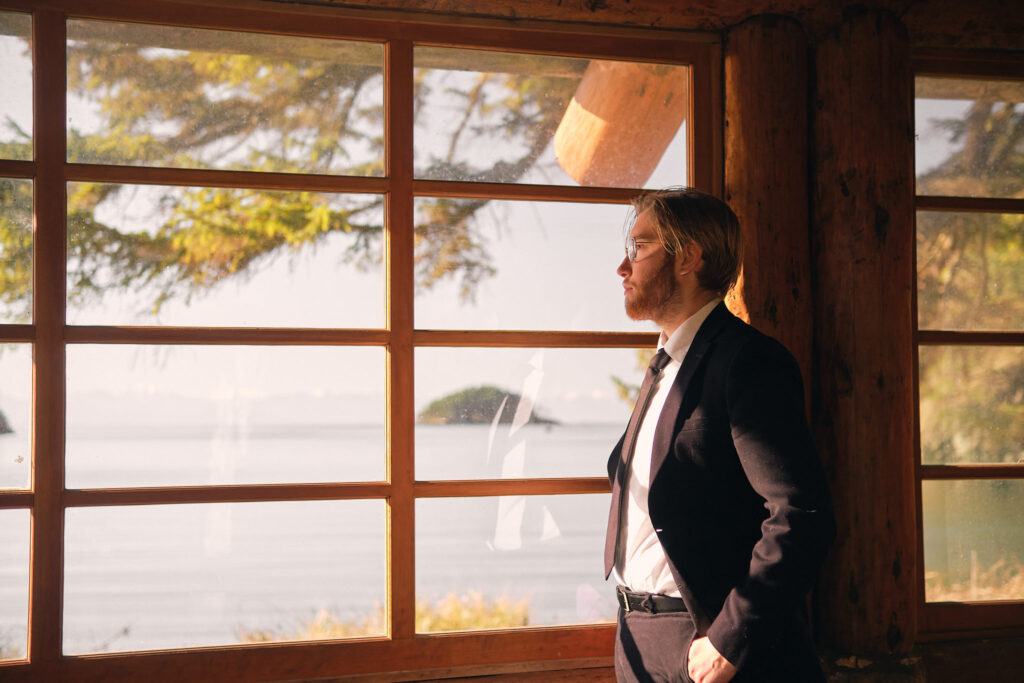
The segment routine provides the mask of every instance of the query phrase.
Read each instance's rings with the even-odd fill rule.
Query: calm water
[[[323,609],[342,620],[358,623],[374,615],[385,599],[386,515],[384,500],[71,508],[66,516],[64,641],[67,654],[230,644],[257,630],[293,634]],[[421,499],[416,506],[416,591],[418,598],[434,602],[449,594],[477,591],[489,598],[528,602],[530,623],[540,626],[610,619],[615,608],[600,570],[608,494],[457,499]],[[384,474],[384,432],[380,426],[243,428],[196,427],[161,433],[150,430],[68,430],[67,471],[71,487],[191,485],[309,481],[379,480]],[[416,431],[417,479],[467,479],[489,477],[603,476],[607,452],[621,434],[621,424],[540,426],[419,426]],[[985,567],[1009,557],[1024,558],[1024,543],[1018,515],[1021,486],[1019,482],[945,482],[925,488],[925,565],[962,582],[976,563]],[[0,648],[25,653],[29,562],[29,511],[4,510],[0,512]],[[21,447],[8,435],[2,445],[8,453]]]
[[[252,631],[294,632],[323,609],[343,620],[358,622],[374,614],[385,598],[385,503],[379,500],[85,508],[70,509],[66,516],[64,651],[71,653],[230,644]],[[588,622],[611,618],[615,609],[600,570],[608,494],[419,500],[416,509],[416,590],[418,598],[435,601],[451,593],[478,591],[489,598],[529,602],[529,623],[541,625]],[[334,427],[296,433],[296,428],[231,434],[199,428],[155,435],[138,430],[113,436],[69,431],[67,453],[69,485],[74,487],[182,485],[292,481],[371,480],[384,477],[383,430],[379,427]],[[541,476],[602,476],[608,451],[621,434],[622,425],[528,426],[515,430],[505,425],[489,426],[422,426],[417,428],[417,479]],[[18,509],[0,514],[0,642],[24,651],[28,561],[28,514]]]

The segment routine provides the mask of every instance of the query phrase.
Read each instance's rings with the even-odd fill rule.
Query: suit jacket
[[[707,635],[715,648],[739,669],[736,680],[794,682],[824,680],[806,624],[806,597],[836,532],[828,488],[807,427],[800,370],[790,353],[780,344],[733,316],[722,302],[710,313],[698,332],[670,388],[655,431],[648,502],[650,516],[683,599],[695,621],[698,636]],[[607,463],[613,486],[621,461],[622,438]]]

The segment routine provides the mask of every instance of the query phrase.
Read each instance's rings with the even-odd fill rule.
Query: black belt
[[[616,589],[619,606],[626,612],[639,611],[653,614],[671,612],[688,612],[683,599],[655,594],[629,591],[621,586]]]

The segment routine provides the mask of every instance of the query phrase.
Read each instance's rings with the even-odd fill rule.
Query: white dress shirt
[[[615,579],[630,590],[679,597],[680,595],[668,565],[668,561],[649,518],[648,497],[650,487],[652,454],[655,431],[670,388],[699,328],[721,299],[715,298],[686,320],[667,338],[663,330],[658,346],[665,349],[671,359],[662,372],[639,428],[631,468],[628,477],[628,499],[625,514],[626,533],[623,566],[616,565],[613,571]]]

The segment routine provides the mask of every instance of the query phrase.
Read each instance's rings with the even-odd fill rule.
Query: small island
[[[458,391],[431,402],[418,416],[418,422],[424,424],[490,424],[501,409],[499,422],[505,424],[512,422],[521,396],[494,386],[479,386]],[[558,424],[555,420],[542,417],[533,411],[528,421],[529,424]]]
[[[14,431],[10,425],[5,415],[0,411],[0,435],[13,433]]]

